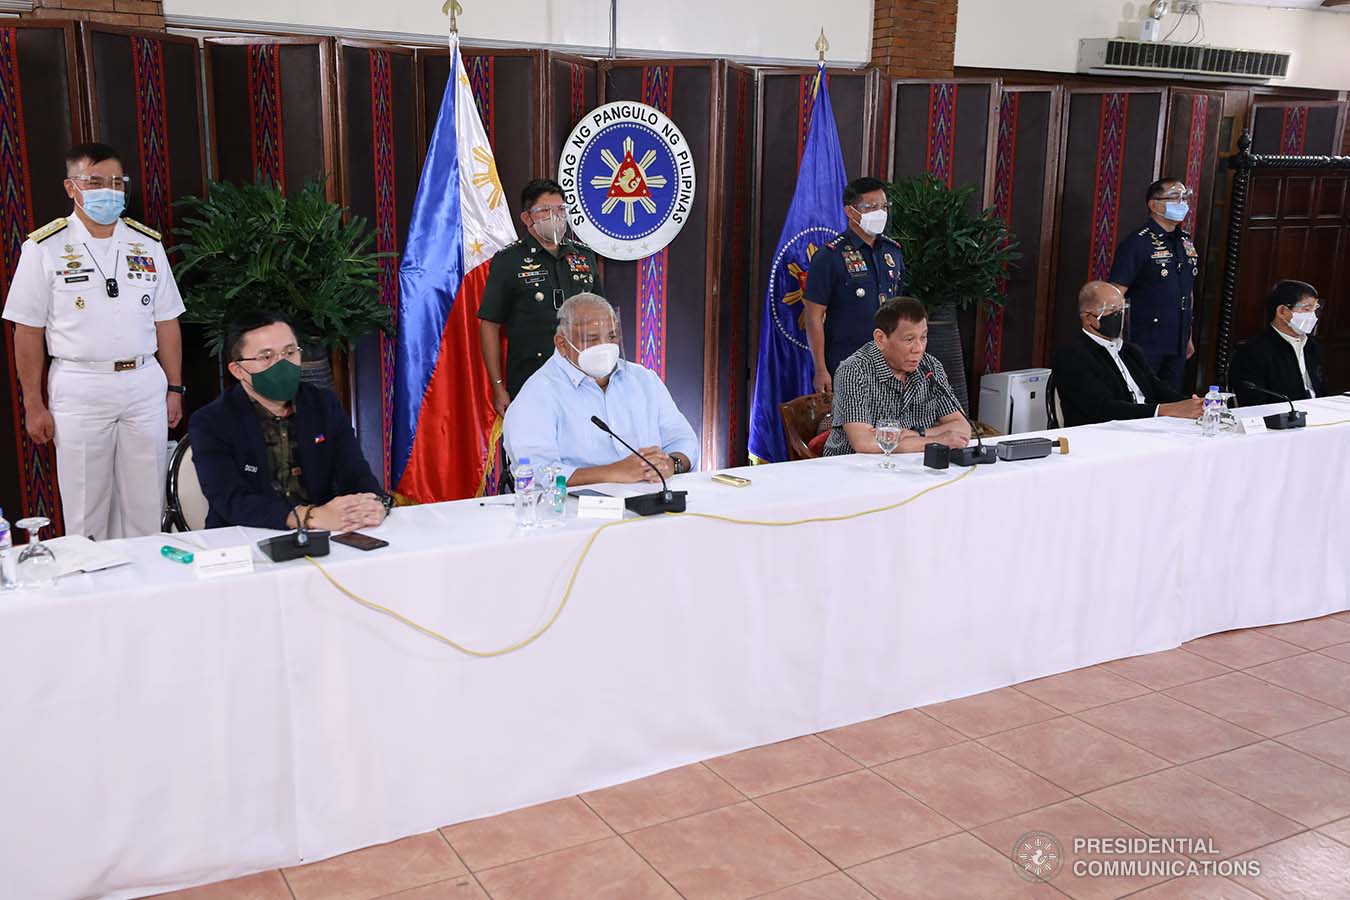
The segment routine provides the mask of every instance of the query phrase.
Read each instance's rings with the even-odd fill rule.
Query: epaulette
[[[162,237],[161,233],[129,217],[122,217],[121,221],[131,228],[151,238],[156,241],[162,241]]]
[[[838,249],[846,242],[847,234],[840,234],[823,245],[831,249]]]
[[[567,242],[587,250],[593,249],[588,244],[576,237],[572,237]]]
[[[65,229],[68,225],[68,220],[63,217],[54,220],[27,235],[27,237],[37,243],[39,243]]]

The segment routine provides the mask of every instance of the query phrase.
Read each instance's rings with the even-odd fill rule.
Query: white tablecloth
[[[557,625],[525,650],[492,659],[469,658],[342,597],[306,562],[259,566],[254,574],[197,582],[189,569],[159,557],[163,537],[124,542],[134,566],[63,580],[56,592],[0,596],[0,896],[26,899],[133,896],[323,857],[452,823],[631,779],[717,755],[1128,655],[1158,651],[1213,631],[1307,618],[1349,608],[1350,425],[1205,440],[1191,422],[1154,420],[1068,430],[1070,455],[984,467],[897,510],[843,521],[773,529],[686,517],[643,520],[599,534]],[[557,604],[593,521],[517,537],[510,509],[497,500],[400,509],[376,532],[393,546],[366,555],[338,545],[322,563],[348,587],[478,649],[506,645],[540,626]],[[875,458],[840,458],[741,470],[754,484],[737,490],[696,474],[676,478],[692,510],[775,521],[850,513],[900,500],[966,471],[931,472],[907,455],[895,474],[878,471]],[[1350,418],[1350,400],[1305,403],[1313,423]]]

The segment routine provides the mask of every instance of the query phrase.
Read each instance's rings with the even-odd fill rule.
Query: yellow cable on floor
[[[645,521],[640,518],[609,522],[594,530],[587,539],[573,567],[563,595],[556,609],[541,627],[523,639],[504,647],[493,650],[477,650],[466,646],[410,619],[396,611],[356,594],[333,577],[318,561],[311,557],[304,558],[318,570],[331,585],[348,598],[367,608],[384,614],[433,639],[443,643],[467,655],[485,658],[499,656],[524,648],[546,633],[559,618],[570,599],[581,566],[599,535],[610,528]],[[819,516],[787,521],[762,521],[708,513],[671,513],[667,516],[706,519],[730,524],[769,527],[791,527],[808,524],[846,521],[898,509],[934,491],[955,484],[971,475],[977,467],[971,466],[959,476],[930,486],[901,501],[852,513],[829,516]]]

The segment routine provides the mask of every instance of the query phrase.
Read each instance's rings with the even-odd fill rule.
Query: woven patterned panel
[[[35,229],[24,123],[16,28],[0,28],[0,298],[6,297],[27,233]],[[62,532],[59,494],[56,488],[55,460],[52,445],[39,446],[27,436],[21,391],[16,370],[12,328],[6,327],[4,331],[9,363],[9,378],[17,456],[20,463],[20,498],[22,509],[8,511],[11,522],[25,515],[40,515],[51,519],[58,535]]]
[[[1003,93],[1000,100],[994,180],[994,193],[993,208],[995,215],[1010,223],[1013,195],[1018,117],[1020,108],[1020,92]],[[990,305],[986,321],[983,372],[1000,372],[1003,341],[1004,307]],[[999,291],[1006,296],[1006,279],[999,279]]]
[[[666,363],[667,270],[669,246],[640,261],[638,265],[637,304],[638,325],[637,342],[637,356],[640,364],[654,371],[664,380]],[[673,66],[648,66],[643,69],[642,102],[654,107],[669,116],[671,108]]]
[[[465,56],[463,61],[481,121],[484,126],[490,145],[495,146],[495,76],[494,57],[483,55],[474,57]]]
[[[279,62],[279,44],[258,44],[247,47],[247,71],[249,90],[252,160],[255,173],[275,184],[280,190],[285,191],[284,161]]]
[[[172,242],[173,217],[164,92],[163,42],[153,38],[132,36],[130,40],[133,54],[141,167],[140,185],[145,223],[160,232],[166,245]]]
[[[1095,170],[1095,183],[1089,266],[1089,280],[1103,280],[1108,276],[1115,250],[1120,209],[1120,197],[1129,97],[1127,93],[1110,93],[1101,95],[1101,105],[1098,148]]]
[[[398,248],[396,213],[393,107],[390,53],[386,51],[370,49],[372,127],[375,206],[375,239],[377,252],[396,252]],[[395,344],[393,337],[381,334],[380,338],[381,358],[382,432],[385,437],[384,446],[383,483],[389,484],[391,463],[387,439],[392,432]],[[396,257],[387,257],[380,260],[378,291],[380,302],[389,309],[396,329],[398,310],[398,263]]]
[[[1280,151],[1281,155],[1303,155],[1305,151],[1309,110],[1308,106],[1291,106],[1285,108],[1283,112]]]
[[[1191,114],[1187,148],[1185,183],[1192,193],[1192,201],[1182,227],[1193,235],[1195,230],[1195,212],[1200,189],[1205,154],[1209,101],[1209,94],[1196,94],[1191,96]]]
[[[930,86],[930,98],[928,116],[926,171],[951,188],[953,181],[953,164],[955,125],[955,112],[958,87],[952,83],[935,83]]]

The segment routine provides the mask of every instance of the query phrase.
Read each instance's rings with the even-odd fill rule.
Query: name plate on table
[[[246,545],[203,550],[194,550],[194,559],[193,566],[195,575],[199,578],[210,578],[253,571],[252,547]]]
[[[1262,432],[1266,432],[1268,429],[1265,423],[1263,415],[1254,415],[1252,416],[1243,416],[1238,418],[1239,427],[1242,434],[1252,434]]]
[[[585,495],[578,497],[578,519],[598,519],[617,520],[623,518],[625,507],[623,498],[619,497]]]

